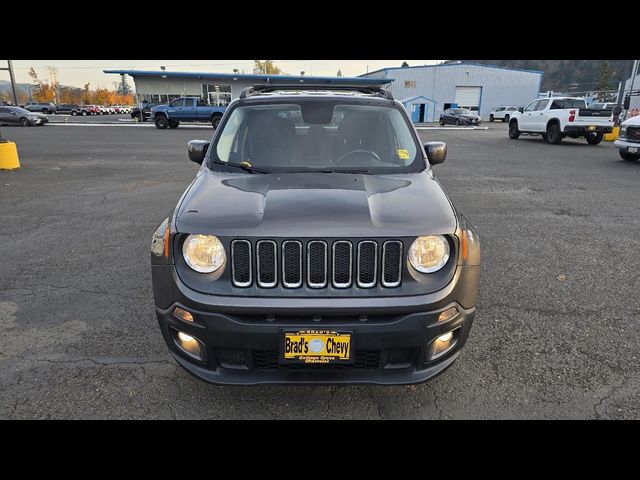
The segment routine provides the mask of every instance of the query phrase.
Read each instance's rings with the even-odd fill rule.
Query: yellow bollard
[[[619,133],[620,127],[614,127],[612,133],[606,134],[605,133],[604,140],[607,141],[614,141],[618,139],[619,137]]]
[[[16,145],[14,142],[10,142],[0,142],[0,169],[16,169],[20,168],[20,165]]]

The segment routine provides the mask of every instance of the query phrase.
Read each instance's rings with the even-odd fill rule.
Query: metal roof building
[[[242,90],[255,84],[267,83],[290,84],[311,83],[316,84],[339,85],[343,84],[382,85],[394,82],[391,78],[338,77],[252,74],[168,71],[128,70],[102,70],[108,74],[128,75],[133,78],[138,99],[153,102],[167,102],[185,96],[200,96],[212,104],[225,106],[232,100],[238,97]]]
[[[364,74],[361,78],[396,80],[388,86],[395,98],[404,103],[414,122],[427,122],[438,121],[440,115],[445,109],[457,106],[468,108],[479,113],[483,119],[487,121],[490,111],[495,107],[511,105],[524,106],[538,96],[542,82],[543,72],[539,71],[512,69],[488,65],[483,65],[464,62],[446,64],[387,68]]]

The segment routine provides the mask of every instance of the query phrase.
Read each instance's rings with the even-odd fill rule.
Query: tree
[[[87,104],[91,104],[91,99],[90,82],[89,82],[84,85],[83,91],[84,89],[83,98],[83,103]]]
[[[131,88],[128,83],[125,75],[121,75],[121,80],[117,90],[117,93],[121,95],[125,95],[125,96],[131,93]]]
[[[261,74],[280,75],[285,73],[277,66],[276,66],[272,60],[254,60],[254,73]]]
[[[405,68],[411,66],[406,62],[408,61],[403,61],[403,64],[402,62],[401,68]]]
[[[339,69],[336,75],[338,77],[343,77],[343,75],[340,69]]]
[[[34,91],[33,100],[40,102],[52,102],[56,100],[58,86],[57,82],[54,76],[49,83],[40,79],[37,73],[32,66],[27,74],[31,77],[38,88],[37,91]]]
[[[612,74],[610,66],[608,60],[603,60],[601,66],[600,73],[596,89],[600,91],[605,90],[609,90],[613,87],[611,87]]]

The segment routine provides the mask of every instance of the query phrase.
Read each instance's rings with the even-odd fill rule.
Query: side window
[[[541,111],[545,109],[549,102],[549,100],[544,99],[546,100],[541,100],[536,108],[536,111]]]
[[[514,107],[510,107],[506,109],[508,110],[506,111],[514,111],[518,110]]]
[[[185,107],[194,107],[195,98],[187,98],[183,100],[185,101]]]
[[[539,100],[535,100],[525,107],[524,111],[527,112],[533,111],[536,109],[539,102]]]
[[[0,108],[0,114],[6,114],[10,113],[10,110],[5,108]]]
[[[499,107],[501,108],[496,109],[496,112],[500,112],[505,110],[505,108],[503,107]]]
[[[181,99],[183,98],[172,101],[171,104],[172,107],[183,107],[184,105],[185,99]]]

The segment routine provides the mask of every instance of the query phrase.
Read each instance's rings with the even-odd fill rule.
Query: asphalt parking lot
[[[441,376],[426,384],[401,387],[348,386],[254,387],[214,387],[192,378],[171,359],[156,323],[151,290],[149,252],[151,234],[176,203],[198,168],[186,158],[186,141],[211,136],[213,130],[184,127],[164,131],[140,126],[104,127],[46,126],[38,128],[2,127],[2,134],[17,143],[22,169],[0,172],[0,257],[0,418],[252,418],[388,419],[401,418],[640,418],[640,333],[637,327],[640,315],[640,162],[623,162],[610,142],[589,147],[584,140],[565,140],[561,146],[548,145],[535,137],[509,141],[505,125],[491,124],[489,130],[421,130],[423,140],[445,140],[449,146],[448,160],[433,170],[457,206],[476,227],[482,242],[483,268],[478,312],[468,342],[458,361]]]

